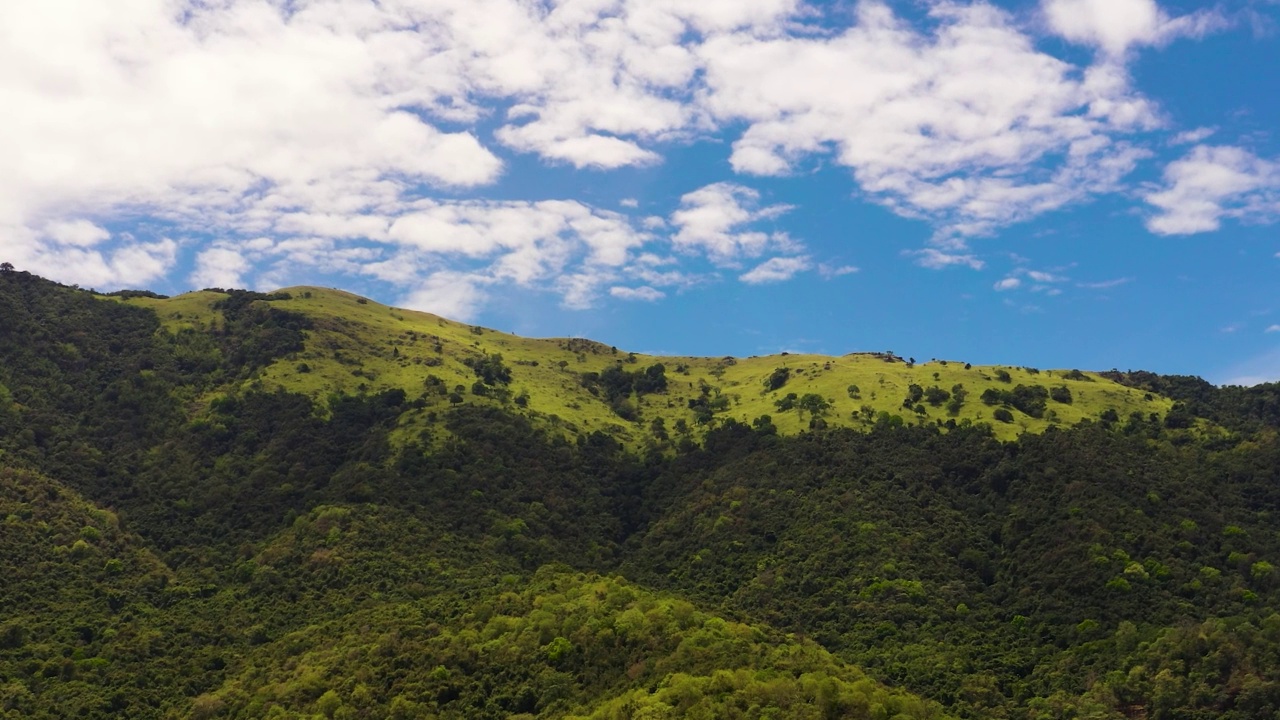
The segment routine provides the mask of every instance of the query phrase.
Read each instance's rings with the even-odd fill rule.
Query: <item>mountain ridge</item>
[[[514,409],[572,433],[608,430],[633,448],[675,434],[681,421],[689,439],[700,437],[713,419],[750,423],[765,415],[780,432],[791,435],[818,423],[863,428],[897,417],[906,424],[928,423],[951,427],[964,423],[988,422],[997,436],[1010,439],[1022,432],[1040,432],[1050,426],[1102,420],[1108,409],[1123,420],[1134,414],[1167,416],[1173,401],[1112,381],[1095,372],[973,365],[939,359],[919,363],[889,353],[859,352],[837,356],[786,354],[743,358],[641,355],[581,338],[527,338],[449,320],[435,315],[393,308],[344,291],[311,287],[295,287],[257,296],[274,306],[313,319],[306,347],[262,369],[260,382],[317,396],[331,392],[378,391],[397,387],[418,398],[426,378],[434,376],[440,381],[426,397],[437,407],[439,399],[476,401],[478,375],[465,363],[489,356],[501,356],[511,377],[488,386],[504,405],[524,395],[525,401]],[[214,306],[228,297],[222,292],[201,291],[166,299],[134,296],[124,302],[154,309],[169,329],[212,327],[218,316]],[[616,368],[632,374],[662,364],[666,384],[661,393],[618,392],[587,376]],[[1023,399],[1010,397],[1019,386],[1035,391]],[[1002,395],[988,404],[982,397],[988,390]],[[665,427],[658,433],[652,423],[659,418]],[[1065,389],[1057,398],[1049,390]]]

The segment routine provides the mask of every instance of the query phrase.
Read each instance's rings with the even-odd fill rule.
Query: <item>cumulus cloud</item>
[[[392,241],[427,253],[496,259],[493,269],[496,278],[527,284],[559,274],[582,255],[585,264],[614,267],[621,266],[627,261],[629,251],[643,243],[647,236],[634,228],[625,216],[591,208],[575,201],[511,202],[470,201],[422,201],[392,222],[387,234]]]
[[[924,267],[984,267],[966,240],[1118,187],[1145,154],[1132,137],[1161,124],[1157,111],[1111,58],[1080,67],[1043,53],[1018,18],[987,3],[931,2],[926,19],[913,25],[880,0],[863,0],[847,16],[831,11],[820,29],[806,24],[825,10],[801,0],[428,0],[296,2],[161,0],[17,0],[0,4],[0,99],[0,229],[11,261],[67,281],[112,285],[147,282],[173,270],[180,246],[195,248],[191,283],[219,285],[286,280],[307,268],[358,274],[395,284],[415,303],[474,314],[497,283],[557,293],[566,307],[586,307],[615,288],[683,289],[714,274],[634,262],[647,251],[701,261],[767,282],[787,273],[809,250],[769,224],[790,209],[737,182],[714,183],[687,193],[668,217],[630,218],[571,200],[491,201],[468,199],[502,178],[511,152],[590,172],[661,163],[664,148],[722,136],[732,144],[731,168],[746,175],[783,175],[828,161],[848,170],[862,197],[938,227],[933,247],[912,254]],[[1131,47],[1210,31],[1217,15],[1168,18],[1148,0],[1114,0],[1116,10],[1092,0],[1045,0],[1045,15],[1058,33],[1116,55]],[[1259,218],[1270,194],[1218,197],[1222,212]],[[136,218],[164,230],[140,239],[107,230]],[[854,271],[804,260],[826,278]]]
[[[207,249],[197,255],[195,269],[190,278],[191,285],[201,288],[217,287],[224,288],[238,288],[244,285],[243,276],[251,267],[249,261],[234,248],[225,246]]]
[[[1264,332],[1268,334],[1273,333],[1280,333],[1280,324],[1273,324],[1267,328]]]
[[[1214,135],[1217,131],[1213,128],[1203,128],[1203,127],[1178,133],[1170,141],[1170,145],[1181,145],[1196,144],[1205,140]]]
[[[482,287],[498,284],[557,293],[567,308],[589,307],[602,287],[616,280],[642,247],[657,240],[626,215],[591,207],[575,201],[539,201],[430,200],[424,199],[364,219],[377,220],[358,241],[345,238],[342,232],[326,236],[248,243],[240,249],[255,261],[285,266],[311,266],[330,272],[359,272],[404,287],[414,286],[425,272],[433,273],[428,288],[437,295],[458,300],[447,304],[434,303],[433,307],[455,307],[472,314],[479,310],[488,296]],[[328,214],[315,216],[294,212],[286,221],[296,228],[343,227],[349,220]],[[426,307],[423,294],[416,292],[409,295],[416,307]]]
[[[751,224],[776,218],[792,209],[786,205],[771,205],[761,206],[759,193],[749,188],[731,183],[716,183],[685,194],[681,200],[681,208],[672,214],[669,222],[678,229],[671,239],[677,248],[705,253],[717,263],[730,263],[741,257],[757,257],[770,247],[785,248],[793,247],[794,243],[784,234],[748,229]]]
[[[41,233],[24,227],[6,227],[0,222],[0,250],[4,253],[3,260],[23,269],[46,274],[64,282],[104,290],[125,287],[140,287],[165,276],[176,264],[179,243],[167,237],[150,240],[140,240],[128,234],[116,236],[95,223],[84,220],[50,222]]]
[[[906,216],[930,219],[940,226],[940,244],[984,233],[1114,188],[1146,153],[1124,140],[1127,135],[1159,124],[1153,105],[1132,90],[1122,70],[1104,65],[1080,69],[1041,52],[1008,14],[988,4],[935,3],[930,10],[930,27],[923,31],[906,24],[883,2],[863,2],[857,6],[855,24],[834,36],[761,38],[741,33],[709,38],[698,50],[706,66],[706,106],[717,120],[747,123],[747,128],[733,146],[732,164],[739,172],[762,175],[787,174],[807,157],[829,157],[848,169],[869,197]]]
[[[753,269],[739,276],[740,281],[749,284],[764,284],[781,282],[789,280],[799,273],[812,269],[812,263],[808,257],[776,257],[763,262]]]
[[[1007,277],[994,284],[994,289],[999,292],[1007,291],[1016,289],[1021,286],[1022,282],[1019,278],[1013,277]]]
[[[1163,171],[1163,187],[1146,195],[1145,200],[1157,209],[1156,214],[1148,218],[1146,225],[1152,232],[1163,235],[1184,235],[1218,230],[1223,218],[1234,218],[1249,222],[1273,222],[1280,217],[1280,164],[1260,158],[1240,147],[1200,145],[1196,147],[1186,156],[1169,164]]]
[[[487,294],[483,288],[489,283],[489,279],[446,270],[429,275],[415,288],[401,298],[398,304],[406,308],[432,313],[447,318],[465,322],[474,319],[487,298]]]
[[[7,94],[1,155],[26,182],[19,197],[30,213],[75,200],[87,203],[161,203],[180,195],[184,204],[232,205],[250,191],[282,193],[282,200],[304,201],[319,189],[307,185],[333,181],[368,188],[379,180],[400,178],[463,187],[492,181],[502,164],[469,133],[444,133],[404,107],[427,105],[429,98],[389,98],[389,88],[406,84],[419,71],[410,58],[392,58],[395,42],[392,16],[372,18],[366,13],[338,16],[337,6],[358,10],[356,3],[309,4],[295,11],[264,3],[232,2],[188,5],[175,14],[165,2],[125,2],[106,7],[70,0],[7,3],[0,10],[0,23],[12,31],[0,50],[0,77]],[[56,163],[44,153],[57,147]]]
[[[1093,46],[1112,56],[1121,56],[1132,47],[1142,45],[1159,46],[1181,37],[1198,38],[1226,26],[1228,20],[1217,10],[1202,10],[1194,14],[1172,18],[1162,11],[1155,0],[1042,0],[1042,7],[1051,30],[1068,41]]]
[[[87,220],[79,219],[66,221],[56,221],[49,223],[45,230],[46,237],[57,244],[87,247],[97,245],[110,238],[111,233],[105,229]]]

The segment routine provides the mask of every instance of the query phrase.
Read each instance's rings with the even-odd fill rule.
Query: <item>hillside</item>
[[[1010,439],[1021,433],[1101,419],[1111,410],[1120,418],[1169,414],[1171,400],[1082,371],[970,365],[961,361],[934,360],[919,362],[887,353],[859,353],[838,357],[793,354],[744,358],[657,357],[637,354],[584,339],[530,339],[454,322],[429,314],[391,308],[341,291],[308,286],[282,289],[268,305],[308,319],[302,347],[276,359],[245,381],[322,398],[332,393],[377,392],[396,387],[425,400],[427,407],[402,419],[405,433],[423,425],[426,416],[456,400],[502,405],[572,435],[604,430],[634,448],[669,437],[702,437],[712,419],[750,423],[767,414],[780,433],[793,434],[809,428],[816,417],[824,425],[866,428],[895,414],[909,424],[990,423],[997,437]],[[217,306],[228,298],[217,292],[199,292],[168,299],[133,297],[126,302],[155,310],[167,329],[203,331],[225,325],[226,319]],[[471,364],[499,355],[509,377],[477,387],[480,377]],[[630,375],[640,376],[656,364],[663,366],[661,392],[635,388]],[[1001,393],[995,402],[984,402],[983,393]],[[1009,411],[1007,421],[995,418],[998,408]]]
[[[271,297],[240,291],[194,293],[170,299],[135,292],[103,297],[18,272],[0,275],[0,599],[0,718],[371,718],[765,718],[1254,719],[1280,712],[1280,429],[1275,411],[1280,387],[1217,388],[1192,378],[917,363],[877,356],[710,359],[638,357],[581,340],[531,340],[385,307],[336,291],[297,287]],[[959,383],[968,393],[953,415],[927,390]],[[922,415],[902,401],[919,385]]]

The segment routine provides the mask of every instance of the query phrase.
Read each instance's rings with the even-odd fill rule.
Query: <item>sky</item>
[[[528,336],[582,336],[637,352],[703,356],[892,351],[906,357],[1052,368],[1143,369],[1243,385],[1280,380],[1280,2],[1147,0],[830,0],[7,0],[0,4],[0,260],[62,282],[103,291],[137,287],[172,294],[208,287],[272,289],[306,284],[342,288],[383,302]]]

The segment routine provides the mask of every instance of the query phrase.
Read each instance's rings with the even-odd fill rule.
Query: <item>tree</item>
[[[904,398],[903,407],[909,408],[920,402],[924,396],[924,390],[922,386],[913,383],[909,385],[907,398]]]
[[[0,264],[0,274],[8,275],[14,271],[14,267],[12,263],[4,262]]]
[[[775,369],[765,381],[765,384],[768,391],[774,391],[779,389],[785,385],[789,379],[791,372],[789,368],[784,367],[780,367]]]
[[[752,423],[753,428],[759,433],[767,435],[777,435],[777,428],[772,422],[772,417],[766,414],[758,417]]]
[[[652,420],[650,426],[651,432],[655,438],[661,441],[666,441],[670,438],[666,428],[665,421],[662,417],[657,417]]]
[[[993,418],[998,421],[1006,423],[1013,423],[1014,417],[1008,409],[1004,408],[997,408],[993,413]]]
[[[640,395],[663,392],[667,389],[668,383],[665,373],[665,365],[658,363],[647,368],[642,372],[632,374],[632,384],[636,393]]]
[[[955,384],[951,391],[951,397],[947,404],[947,410],[950,415],[954,416],[958,415],[965,402],[968,393],[962,384]]]
[[[502,354],[493,354],[475,358],[468,358],[464,360],[464,364],[473,369],[477,377],[486,385],[495,386],[500,384],[504,385],[511,382],[511,371],[503,362]]]
[[[823,397],[816,393],[807,393],[798,400],[797,407],[801,410],[809,413],[814,417],[822,417],[832,405]]]
[[[932,386],[925,391],[924,396],[925,400],[931,405],[935,407],[940,406],[951,398],[951,393],[936,386]]]

